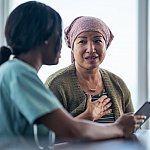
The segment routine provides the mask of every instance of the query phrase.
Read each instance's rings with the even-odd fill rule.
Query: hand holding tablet
[[[150,102],[146,101],[148,102],[145,102],[135,114],[136,115],[141,115],[145,116],[144,121],[144,122],[141,123],[139,128],[135,129],[137,130],[144,124],[146,120],[148,120],[150,116]]]

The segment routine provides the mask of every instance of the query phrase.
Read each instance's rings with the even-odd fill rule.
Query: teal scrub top
[[[20,60],[15,58],[16,59],[10,60],[0,66],[0,121],[0,138],[15,137],[15,138],[20,136],[23,137],[29,136],[33,136],[33,124],[37,118],[38,118],[57,109],[62,107],[58,100],[57,99],[51,91],[47,89],[39,78],[37,74],[37,71],[31,66],[24,62]],[[42,128],[40,132],[39,130],[39,134],[43,134],[46,130]]]

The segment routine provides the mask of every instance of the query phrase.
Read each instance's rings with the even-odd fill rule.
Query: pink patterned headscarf
[[[79,34],[85,31],[95,31],[100,32],[103,36],[104,39],[106,43],[106,47],[108,48],[110,44],[114,37],[111,31],[107,25],[101,20],[97,18],[88,16],[80,16],[73,20],[71,24],[66,28],[65,29],[64,31],[65,35],[65,39],[66,43],[69,48],[73,49],[73,45],[75,40]]]

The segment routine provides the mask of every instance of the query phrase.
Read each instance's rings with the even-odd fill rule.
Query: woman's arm
[[[142,117],[140,116],[134,117],[133,115],[129,114],[125,114],[121,117],[114,123],[105,125],[99,123],[99,124],[84,120],[73,119],[65,110],[61,109],[57,109],[57,110],[42,117],[38,119],[38,121],[48,127],[49,129],[54,131],[58,136],[63,138],[66,139],[75,139],[94,140],[100,140],[113,138],[129,136],[128,135],[134,132],[135,127],[138,127],[139,123],[143,121]]]

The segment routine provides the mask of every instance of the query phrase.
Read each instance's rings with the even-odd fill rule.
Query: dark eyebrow
[[[94,36],[94,38],[101,38],[102,37],[103,39],[103,36],[101,35],[99,36]]]

